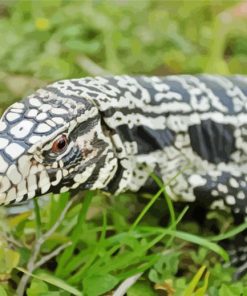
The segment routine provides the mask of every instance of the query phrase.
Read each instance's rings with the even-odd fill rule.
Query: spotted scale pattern
[[[96,161],[104,166],[103,161],[107,161],[107,168],[105,168],[105,175],[109,178],[114,172],[114,165],[117,161],[113,154],[109,139],[104,134],[101,129],[99,112],[95,104],[90,100],[86,100],[77,96],[70,98],[61,97],[48,87],[38,91],[24,100],[9,107],[4,114],[1,120],[0,125],[1,132],[0,137],[0,202],[6,204],[17,202],[32,198],[37,195],[41,195],[50,192],[64,192],[72,189],[76,189],[83,183],[88,180],[95,169]],[[50,151],[53,143],[61,134],[67,135],[69,142],[67,149],[62,154],[56,155]],[[100,180],[104,181],[102,175],[100,179],[96,185],[100,188],[105,186],[101,184]],[[112,171],[108,173],[108,168]]]
[[[239,75],[226,77],[214,75],[180,75],[163,77],[136,77],[124,76],[85,78],[59,81],[39,90],[21,101],[10,106],[3,115],[0,122],[0,204],[20,202],[50,192],[56,193],[84,189],[101,189],[117,193],[129,190],[152,189],[155,185],[150,178],[150,172],[154,171],[165,183],[169,183],[169,192],[174,200],[196,202],[208,207],[230,208],[235,215],[246,217],[247,211],[247,78]],[[52,145],[60,136],[64,136],[69,140],[66,149],[60,153],[52,153]],[[177,178],[169,182],[177,174]]]
[[[9,107],[4,114],[0,123],[0,169],[1,177],[8,185],[1,184],[0,201],[5,204],[25,199],[51,191],[59,192],[77,188],[104,188],[116,193],[128,190],[137,191],[148,182],[150,171],[155,170],[165,183],[176,173],[188,166],[187,170],[179,175],[170,186],[171,193],[174,199],[193,201],[201,198],[201,191],[206,192],[212,202],[220,200],[233,208],[235,212],[247,212],[246,206],[239,202],[237,196],[246,197],[245,187],[247,118],[246,111],[247,105],[246,92],[247,79],[242,76],[225,77],[213,75],[202,75],[196,76],[183,75],[163,77],[135,77],[123,76],[76,79],[60,81],[39,90],[25,99]],[[69,145],[65,152],[60,155],[52,155],[51,150],[52,144],[62,133],[69,137]],[[97,163],[99,155],[102,167]],[[243,186],[239,185],[240,178]],[[13,190],[9,195],[9,188]]]

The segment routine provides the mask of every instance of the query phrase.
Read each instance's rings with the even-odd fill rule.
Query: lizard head
[[[97,108],[90,98],[81,97],[78,91],[73,90],[69,80],[64,80],[50,85],[34,93],[23,100],[12,105],[5,111],[0,121],[0,204],[6,204],[18,202],[51,192],[56,193],[65,192],[71,190],[104,188],[114,175],[117,165],[110,138],[106,133]]]

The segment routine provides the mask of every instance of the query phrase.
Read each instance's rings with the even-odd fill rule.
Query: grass
[[[135,275],[139,276],[138,282],[128,290],[127,295],[205,295],[205,290],[212,291],[209,295],[222,295],[232,290],[238,292],[245,291],[245,280],[233,284],[231,278],[233,270],[229,268],[223,269],[219,259],[228,261],[228,255],[215,241],[221,239],[221,235],[215,236],[188,233],[185,229],[192,226],[184,218],[190,208],[186,207],[179,213],[174,211],[175,219],[174,223],[169,223],[169,212],[165,198],[156,199],[162,193],[163,188],[148,201],[142,204],[137,200],[137,196],[129,195],[120,195],[112,199],[99,192],[85,192],[85,196],[75,199],[72,206],[68,208],[69,194],[53,196],[48,204],[41,208],[35,201],[35,212],[30,211],[28,219],[26,215],[4,218],[12,231],[5,237],[6,245],[2,248],[5,252],[5,267],[10,269],[5,271],[5,276],[9,275],[1,285],[9,295],[14,295],[14,288],[17,284],[19,294],[22,289],[23,278],[29,279],[31,283],[30,287],[26,290],[27,295],[83,295],[103,295]],[[162,207],[161,211],[167,214],[165,227],[160,226],[160,216],[150,212],[158,201]],[[236,234],[231,232],[225,233],[223,238]],[[0,258],[3,263],[4,257]],[[24,281],[26,287],[27,281]]]
[[[210,211],[204,225],[187,218],[194,210],[186,205],[181,208],[172,203],[164,185],[152,175],[161,189],[155,194],[126,193],[118,196],[109,196],[98,191],[81,193],[74,200],[67,194],[52,196],[46,202],[42,196],[33,201],[33,208],[16,215],[8,215],[5,208],[0,208],[0,296],[25,295],[32,296],[83,295],[87,296],[108,295],[120,296],[119,289],[128,287],[127,296],[151,296],[155,295],[180,296],[200,296],[247,295],[247,278],[233,282],[234,268],[223,267],[229,256],[219,243],[226,238],[230,238],[247,227],[246,223],[237,227],[232,226],[232,218],[228,213]],[[5,33],[0,35],[0,105],[3,110],[10,104],[38,87],[59,79],[108,74],[138,74],[159,75],[208,72],[225,74],[234,73],[247,74],[247,34],[246,17],[240,1],[112,1],[25,1],[0,1],[0,31]],[[211,225],[218,229],[218,234],[211,230]]]

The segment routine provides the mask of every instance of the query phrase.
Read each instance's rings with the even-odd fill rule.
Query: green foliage
[[[3,286],[0,285],[0,296],[8,296]]]
[[[0,250],[0,278],[3,279],[6,277],[8,277],[13,269],[14,268],[18,265],[20,256],[18,255],[20,254],[6,247],[1,247]]]
[[[49,289],[48,285],[44,282],[40,280],[34,279],[33,279],[30,286],[27,290],[27,295],[30,296],[35,296],[33,295],[40,296],[47,295],[49,293]],[[56,291],[55,293],[57,293]]]
[[[209,228],[200,226],[194,221],[186,221],[186,215],[191,209],[176,210],[160,181],[153,176],[161,189],[156,195],[146,194],[122,194],[116,197],[106,196],[100,192],[81,193],[81,198],[65,211],[72,198],[67,193],[52,197],[47,201],[40,197],[34,204],[34,209],[15,215],[8,215],[8,210],[0,209],[0,296],[22,295],[19,289],[25,275],[29,280],[28,285],[24,285],[27,296],[83,295],[88,296],[107,295],[132,276],[140,275],[127,292],[127,296],[152,296],[157,295],[180,296],[201,296],[246,295],[247,277],[240,281],[232,282],[233,268],[223,268],[221,261],[229,258],[218,242],[230,237],[247,228],[247,223],[235,228],[231,227],[231,216],[211,211],[207,218],[220,230],[217,236]],[[247,73],[247,35],[246,16],[238,1],[186,1],[156,1],[152,0],[132,1],[92,1],[26,1],[6,1],[0,1],[0,105],[3,109],[12,102],[36,88],[54,80],[104,74],[148,74],[163,75],[181,73],[213,72],[225,74],[232,73]],[[56,229],[46,235],[56,225]]]
[[[229,286],[225,285],[225,284],[221,286],[220,290],[219,291],[219,296],[228,296],[243,295],[247,295],[247,288],[242,285],[239,283],[235,284],[233,284]]]
[[[152,268],[149,273],[149,280],[155,283],[161,283],[171,275],[175,275],[178,271],[179,259],[179,252],[175,252],[177,253],[165,254],[159,258]]]
[[[29,289],[27,289],[27,292],[29,296],[39,295],[43,295],[43,293],[47,294],[48,295],[49,293],[53,295],[59,295],[59,293],[57,292],[53,292],[49,291],[48,285],[45,283],[50,283],[51,285],[56,287],[60,289],[58,290],[69,292],[71,295],[80,296],[81,294],[82,293],[62,280],[54,276],[47,273],[41,272],[35,275],[30,274],[29,272],[21,268],[16,268],[19,270],[24,273],[33,277],[34,279]]]
[[[128,290],[127,296],[155,296],[157,295],[150,285],[146,282],[138,282]]]
[[[97,274],[97,273],[84,278],[83,281],[84,293],[87,295],[96,296],[101,295],[107,292],[112,290],[118,283],[119,281],[117,277],[113,276],[110,274]]]

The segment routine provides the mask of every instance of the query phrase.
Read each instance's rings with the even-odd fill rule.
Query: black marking
[[[175,132],[169,129],[159,130],[160,129],[155,130],[150,128],[146,126],[135,126],[131,129],[130,129],[125,125],[121,125],[116,128],[117,131],[124,141],[135,142],[136,142],[138,149],[138,154],[146,154],[157,150],[161,150],[165,147],[170,146],[174,143],[175,137]]]
[[[120,182],[123,176],[124,170],[124,169],[121,164],[121,162],[118,158],[118,164],[116,172],[114,176],[107,185],[104,189],[106,191],[113,193],[117,191]]]
[[[194,125],[190,126],[188,130],[193,151],[197,154],[203,159],[207,160],[212,163],[217,163],[224,162],[226,163],[230,161],[230,156],[236,149],[234,133],[234,126],[227,124],[222,124],[215,122],[211,120],[204,120],[198,125]]]

